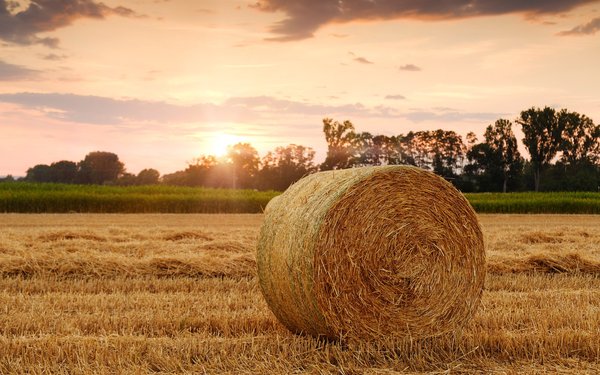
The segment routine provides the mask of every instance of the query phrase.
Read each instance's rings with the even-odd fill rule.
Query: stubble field
[[[570,215],[480,215],[488,256],[488,272],[482,305],[474,320],[456,335],[417,341],[383,339],[378,343],[326,342],[291,334],[276,321],[263,300],[255,276],[255,245],[263,215],[176,215],[62,214],[58,215],[0,214],[0,373],[145,373],[149,372],[242,373],[392,373],[396,372],[471,373],[528,373],[545,372],[599,373],[600,369],[600,216]]]

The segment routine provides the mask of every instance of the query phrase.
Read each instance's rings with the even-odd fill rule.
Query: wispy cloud
[[[209,14],[215,14],[216,12],[214,10],[206,8],[198,8],[200,9],[196,9],[197,14],[198,13]]]
[[[447,108],[433,108],[430,110],[414,110],[403,115],[404,118],[416,123],[428,121],[445,122],[474,121],[489,122],[507,115],[506,113],[484,112],[470,112]]]
[[[256,96],[254,97],[238,97],[229,99],[222,104],[223,107],[245,108],[253,112],[262,111],[263,115],[268,113],[275,114],[286,113],[290,114],[309,115],[327,116],[331,115],[360,116],[383,117],[393,117],[395,112],[394,108],[386,107],[368,107],[361,103],[357,103],[336,105],[326,105],[280,99],[268,96]]]
[[[333,105],[316,104],[276,98],[268,96],[236,97],[230,98],[219,104],[203,103],[188,105],[175,104],[161,101],[149,101],[133,99],[118,99],[106,97],[56,93],[15,93],[11,94],[0,94],[0,102],[17,104],[27,108],[40,110],[48,116],[65,121],[94,124],[126,125],[130,122],[142,122],[171,124],[201,122],[253,121],[285,115],[319,116],[323,117],[335,115],[369,117],[394,117],[399,114],[395,109],[383,106],[368,107],[360,103]]]
[[[411,109],[407,111],[401,111],[393,107],[381,105],[369,106],[359,103],[328,105],[290,100],[267,96],[239,97],[230,98],[219,104],[203,103],[184,105],[158,101],[149,101],[133,99],[117,99],[105,97],[54,93],[15,93],[13,94],[0,94],[0,102],[16,104],[28,109],[34,109],[53,119],[75,123],[119,126],[125,128],[142,124],[153,124],[169,126],[170,131],[176,131],[181,124],[200,124],[213,126],[218,123],[241,122],[250,124],[271,123],[282,116],[289,118],[306,118],[319,119],[327,117],[357,119],[362,118],[408,120],[415,123],[430,121],[449,123],[464,121],[481,121],[486,123],[507,115],[504,113],[472,112],[449,108]],[[389,95],[385,98],[399,100],[402,95]]]
[[[63,60],[67,58],[67,56],[63,54],[57,54],[51,53],[49,54],[44,55],[41,57],[45,60],[52,61],[58,61]]]
[[[270,68],[276,66],[276,64],[225,64],[221,66],[225,68],[238,69],[247,69],[266,68]]]
[[[34,79],[39,75],[39,71],[27,68],[27,67],[7,63],[1,60],[0,61],[0,81],[10,81],[27,80]]]
[[[403,71],[411,71],[414,72],[423,70],[419,67],[413,64],[405,64],[407,65],[400,66],[399,69]]]
[[[354,62],[355,61],[362,64],[374,64],[373,62],[363,57],[358,57],[354,58]]]
[[[277,35],[271,40],[290,41],[308,38],[312,37],[315,31],[325,24],[363,20],[384,19],[399,19],[406,18],[433,20],[441,20],[515,13],[523,14],[527,18],[543,15],[563,13],[583,5],[598,2],[598,0],[550,0],[546,1],[498,0],[467,0],[451,2],[447,1],[408,1],[386,0],[371,1],[305,0],[260,0],[250,7],[267,12],[279,12],[286,13],[287,17],[271,26],[270,31]]]
[[[133,99],[116,99],[106,97],[56,93],[15,93],[13,94],[0,94],[0,102],[6,102],[20,105],[29,108],[44,111],[50,117],[66,121],[95,124],[111,124],[116,125],[125,124],[129,121],[145,122],[170,123],[202,121],[209,119],[219,121],[228,121],[236,118],[235,114],[223,110],[218,106],[210,103],[193,105],[180,105],[157,101],[148,101]],[[245,116],[251,116],[247,112]]]
[[[39,37],[38,34],[55,30],[69,25],[81,18],[87,18],[102,19],[110,15],[117,15],[125,17],[143,17],[131,9],[121,6],[113,7],[91,0],[36,0],[29,3],[28,7],[13,14],[13,1],[0,0],[0,39],[12,43],[24,45],[39,44],[54,48],[58,46],[60,40],[50,37]]]
[[[402,95],[398,94],[394,94],[396,95],[387,95],[386,94],[385,99],[392,100],[402,100],[406,99],[406,97]]]
[[[600,17],[592,19],[590,22],[580,25],[579,25],[570,30],[566,30],[558,33],[558,35],[562,36],[583,35],[592,35],[599,31],[600,31]]]
[[[363,64],[373,64],[373,62],[364,57],[358,55],[351,51],[348,51],[348,54],[354,58],[352,59],[356,62]]]

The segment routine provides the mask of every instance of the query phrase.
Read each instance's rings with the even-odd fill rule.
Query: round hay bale
[[[465,197],[448,182],[434,174],[414,167],[402,166],[383,166],[321,172],[303,178],[267,205],[258,244],[257,260],[259,282],[266,301],[277,318],[293,332],[336,339],[344,336],[371,340],[387,336],[419,338],[431,337],[452,331],[470,319],[480,303],[485,275],[485,257],[482,233],[475,213]]]

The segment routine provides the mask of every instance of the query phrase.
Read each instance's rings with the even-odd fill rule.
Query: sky
[[[184,169],[190,161],[204,154],[224,154],[227,144],[249,141],[262,155],[276,147],[293,143],[313,147],[322,162],[327,148],[322,132],[322,118],[352,121],[357,130],[386,135],[404,134],[412,130],[452,129],[463,136],[472,131],[481,136],[487,126],[502,117],[513,121],[525,108],[549,106],[583,113],[600,123],[600,0],[459,0],[455,1],[409,0],[105,0],[0,1],[0,175],[24,176],[28,167],[63,160],[80,161],[90,151],[109,151],[118,154],[129,172],[136,173],[145,168],[154,168],[165,174]]]

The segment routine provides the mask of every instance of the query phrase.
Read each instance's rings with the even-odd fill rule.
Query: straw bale
[[[389,336],[419,338],[430,337],[453,331],[472,318],[480,302],[485,275],[485,257],[482,232],[474,211],[464,196],[448,182],[430,172],[407,166],[383,166],[321,172],[303,178],[267,205],[258,244],[257,259],[259,283],[266,301],[277,318],[293,332],[333,338],[348,337],[371,340]]]

